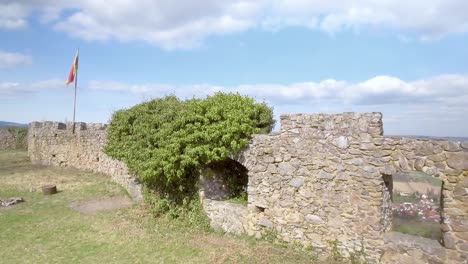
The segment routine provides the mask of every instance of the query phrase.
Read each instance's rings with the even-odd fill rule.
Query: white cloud
[[[0,50],[0,69],[13,68],[20,65],[28,65],[32,63],[32,58],[31,56],[18,53],[13,53]]]
[[[65,85],[65,81],[57,79],[51,79],[29,83],[7,82],[0,82],[0,95],[5,96],[21,96],[27,93],[32,93],[44,91],[48,91],[58,89],[64,89]]]
[[[8,3],[4,4],[0,3],[0,29],[11,30],[16,30],[25,28],[27,24],[26,19],[27,15],[29,14],[27,6],[22,5],[17,3]]]
[[[267,84],[250,84],[226,87],[206,84],[196,85],[174,86],[163,84],[128,84],[117,82],[91,81],[88,88],[92,90],[104,91],[127,92],[141,95],[158,97],[173,93],[178,96],[185,98],[194,96],[203,97],[216,91],[235,92],[252,96],[260,100],[267,100],[277,104],[286,104],[294,102],[305,103],[311,103],[361,105],[403,105],[408,103],[417,104],[426,104],[426,103],[457,106],[464,106],[468,109],[468,75],[454,75],[437,76],[426,79],[407,82],[395,77],[385,76],[378,76],[362,82],[354,83],[330,79],[319,82],[306,82],[287,85]]]
[[[447,136],[468,136],[468,75],[453,74],[436,76],[420,80],[408,81],[389,76],[379,76],[360,82],[354,83],[331,79],[318,82],[308,82],[285,85],[269,84],[249,84],[234,86],[222,86],[207,84],[181,85],[160,84],[156,83],[134,84],[112,81],[93,81],[81,84],[79,96],[79,101],[85,104],[96,100],[100,102],[100,107],[107,109],[106,116],[100,121],[107,121],[112,111],[138,103],[142,100],[173,94],[181,98],[205,97],[217,91],[230,92],[236,92],[254,97],[259,101],[265,101],[274,107],[276,118],[282,113],[307,113],[318,112],[335,113],[352,111],[357,112],[384,112],[384,127],[387,134],[411,134]],[[32,83],[0,82],[0,100],[5,98],[8,102],[19,100],[23,101],[25,94],[36,94],[41,92],[60,91],[66,91],[63,80],[52,79]],[[82,114],[92,117],[94,122],[97,117],[95,112],[83,106]],[[69,92],[58,96],[70,96]]]
[[[236,92],[254,97],[258,100],[265,100],[276,105],[303,104],[340,105],[344,107],[365,106],[373,106],[404,105],[411,104],[415,106],[431,104],[451,108],[459,107],[465,109],[468,113],[468,74],[447,74],[414,81],[405,81],[395,77],[387,76],[379,76],[360,82],[352,83],[341,80],[328,79],[318,82],[307,82],[284,85],[272,84],[246,84],[234,86],[226,86],[207,84],[177,85],[154,83],[132,84],[122,82],[93,80],[87,83],[82,84],[80,88],[91,92],[120,93],[132,94],[148,98],[155,97],[160,97],[172,94],[182,98],[205,97],[219,91],[226,92]],[[11,94],[29,92],[45,91],[64,88],[65,84],[64,80],[55,79],[27,83],[9,82],[0,82],[0,93],[7,93]]]
[[[163,84],[127,84],[118,82],[110,81],[90,81],[87,88],[91,90],[97,91],[112,92],[128,92],[143,96],[144,97],[164,96],[172,94],[176,94],[178,96],[183,98],[200,97],[205,97],[219,91],[223,90],[223,87],[219,86],[210,85],[204,84],[190,85],[186,86],[175,86]]]
[[[102,41],[115,39],[121,41],[144,41],[168,49],[193,47],[199,45],[208,36],[239,32],[254,28],[271,29],[279,29],[291,26],[301,26],[334,34],[344,30],[393,30],[398,37],[415,35],[424,40],[437,39],[449,34],[459,34],[468,32],[468,17],[465,12],[468,8],[468,1],[456,0],[411,0],[354,0],[234,0],[230,1],[208,0],[186,0],[180,3],[169,0],[123,0],[113,1],[81,0],[72,1],[56,0],[23,0],[21,1],[9,1],[5,4],[0,4],[1,10],[9,10],[0,14],[0,29],[16,29],[26,27],[29,16],[35,11],[40,15],[40,20],[44,23],[51,23],[54,28],[71,36],[92,41]]]
[[[236,92],[254,97],[259,101],[265,101],[274,107],[276,118],[281,113],[305,113],[318,112],[335,113],[352,111],[357,112],[383,112],[384,116],[385,131],[389,134],[411,134],[443,136],[468,136],[468,75],[453,75],[442,75],[415,81],[405,81],[395,77],[387,76],[378,76],[361,82],[353,83],[331,79],[318,82],[308,82],[285,85],[269,84],[250,84],[226,87],[206,84],[197,85],[174,86],[159,84],[129,84],[114,82],[103,82],[93,81],[89,87],[91,90],[108,92],[112,91],[121,93],[126,92],[146,99],[173,94],[181,98],[204,97],[217,91],[230,92]]]

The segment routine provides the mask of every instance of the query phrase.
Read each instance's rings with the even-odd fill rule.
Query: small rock
[[[456,142],[451,141],[447,141],[442,143],[442,146],[445,151],[454,152],[459,151],[460,149],[460,145]]]
[[[294,186],[292,187],[298,188],[302,186],[303,184],[304,186],[304,178],[300,177],[295,177],[297,178],[293,178],[289,183],[289,185]]]
[[[0,198],[0,205],[3,207],[8,207],[16,204],[22,202],[24,202],[24,199],[20,197],[12,197],[14,198],[10,198],[6,200],[1,200]]]
[[[455,241],[453,237],[448,233],[444,233],[443,236],[443,238],[444,246],[449,249],[455,249]]]
[[[468,170],[468,152],[459,152],[457,153],[446,153],[448,160],[447,158],[447,163],[451,168],[458,169]]]
[[[341,149],[347,149],[349,147],[349,143],[348,138],[344,136],[341,136],[337,138],[335,142],[337,147]]]
[[[464,141],[466,142],[462,142],[461,145],[462,148],[468,150],[468,141]]]
[[[305,220],[309,223],[316,225],[323,223],[323,219],[320,217],[316,215],[311,214],[307,214],[309,215],[306,215]]]
[[[333,175],[326,172],[322,170],[318,173],[317,178],[322,179],[328,179],[330,180],[334,178],[334,176]]]
[[[257,222],[258,225],[263,226],[268,228],[272,228],[273,227],[273,223],[267,219],[265,218],[263,218]]]

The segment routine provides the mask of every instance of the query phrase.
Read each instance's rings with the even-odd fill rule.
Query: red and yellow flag
[[[69,74],[69,76],[66,82],[66,85],[68,85],[74,81],[75,79],[78,67],[78,64],[79,52],[78,50],[74,60],[71,70]]]

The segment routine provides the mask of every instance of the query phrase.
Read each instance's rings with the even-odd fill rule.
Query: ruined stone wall
[[[376,261],[383,252],[383,212],[382,207],[385,187],[381,169],[376,161],[380,159],[381,154],[375,154],[369,150],[371,144],[382,139],[382,115],[378,113],[359,114],[355,113],[347,113],[340,115],[281,115],[281,132],[277,135],[263,135],[255,136],[243,156],[243,163],[249,171],[248,199],[249,205],[249,225],[246,230],[252,235],[258,235],[264,227],[273,229],[285,241],[293,241],[312,246],[315,250],[330,251],[330,243],[336,240],[340,251],[345,255],[359,249],[363,242],[370,260]]]
[[[332,243],[337,240],[339,252],[346,256],[364,247],[370,263],[398,261],[405,250],[416,256],[412,263],[465,263],[468,258],[468,143],[383,137],[382,114],[378,113],[346,113],[334,115],[317,114],[313,115],[281,115],[281,131],[276,135],[255,135],[246,150],[234,158],[248,170],[248,206],[232,205],[225,201],[215,201],[202,195],[203,205],[213,227],[236,233],[245,232],[250,235],[259,237],[265,234],[266,230],[271,230],[284,240],[311,246],[318,252],[330,252]],[[29,152],[33,162],[47,165],[70,166],[106,173],[123,185],[134,195],[140,190],[134,178],[129,174],[124,163],[110,159],[101,150],[106,142],[106,126],[101,124],[77,124],[76,135],[71,134],[71,126],[60,123],[30,123]],[[443,181],[443,211],[442,215],[443,245],[429,243],[422,245],[416,240],[404,238],[405,247],[396,239],[388,239],[391,222],[391,175],[399,171],[422,171]],[[222,190],[215,180],[206,191]]]
[[[0,150],[7,149],[11,149],[15,148],[16,143],[16,139],[12,133],[5,128],[0,128]]]
[[[383,137],[382,118],[381,113],[345,113],[338,115],[282,115],[281,120],[281,132],[277,135],[259,135],[254,137],[249,147],[239,159],[249,171],[248,199],[249,209],[247,232],[251,235],[260,235],[266,229],[274,229],[283,240],[299,242],[305,245],[311,245],[317,250],[330,251],[330,241],[338,241],[339,249],[345,256],[360,248],[362,243],[371,262],[378,262],[388,246],[384,242],[385,233],[391,229],[390,190],[383,179],[399,171],[421,170],[444,181],[444,206],[443,219],[444,243],[448,253],[437,257],[442,261],[448,260],[454,263],[460,263],[467,258],[467,190],[468,162],[466,144],[446,141],[439,141],[387,138]]]
[[[67,124],[55,122],[34,122],[29,125],[28,142],[28,151],[31,161],[35,164],[39,164],[57,166],[69,166],[81,169],[94,171],[110,175],[113,180],[125,187],[134,200],[138,200],[142,198],[141,193],[141,185],[135,177],[129,174],[127,167],[124,163],[111,158],[101,151],[106,144],[107,136],[107,125],[101,124],[94,124],[76,123],[76,130],[74,135],[72,132],[72,123]]]
[[[443,200],[442,211],[441,228],[443,232],[443,245],[446,249],[447,253],[447,259],[454,263],[468,261],[468,142],[455,142],[443,140],[433,140],[398,138],[384,138],[382,146],[375,146],[375,151],[388,151],[391,153],[385,160],[389,161],[395,171],[422,171],[443,181],[443,187],[442,196]]]
[[[9,128],[3,127],[5,128],[0,128],[0,150],[9,149],[14,149],[23,148],[27,145],[26,141],[27,139],[26,137],[19,139],[17,139],[18,133],[17,135],[17,130],[21,130],[25,128]]]

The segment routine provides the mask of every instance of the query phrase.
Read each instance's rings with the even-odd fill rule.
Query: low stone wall
[[[385,248],[384,254],[380,260],[384,263],[413,264],[427,264],[425,263],[437,264],[450,263],[447,259],[447,250],[435,240],[393,232],[394,233],[389,233],[384,236]]]
[[[5,128],[0,128],[0,150],[7,149],[11,149],[15,148],[16,143],[16,139],[12,133]]]
[[[110,175],[114,181],[124,186],[133,199],[138,200],[142,199],[141,186],[137,178],[129,174],[127,166],[122,162],[114,160],[101,151],[106,144],[107,138],[107,125],[101,124],[94,124],[76,123],[76,130],[74,135],[72,132],[72,123],[67,124],[55,122],[34,122],[29,125],[28,142],[28,152],[32,163],[39,164],[57,166],[68,166],[91,171],[98,172]]]
[[[25,138],[23,140],[19,142],[17,138],[17,131],[22,129],[24,128],[9,128],[3,127],[5,128],[0,128],[0,150],[9,149],[15,149],[23,147],[27,145],[27,137],[23,137]]]
[[[235,234],[237,235],[246,233],[245,227],[247,226],[247,207],[242,205],[236,204],[231,203],[227,201],[217,201],[215,200],[202,198],[203,208],[205,212],[210,220],[210,225],[213,229]]]

